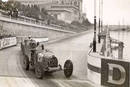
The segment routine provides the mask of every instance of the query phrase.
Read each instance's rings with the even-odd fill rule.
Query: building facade
[[[25,5],[34,5],[34,4],[39,6],[41,8],[45,8],[49,14],[55,17],[59,20],[66,21],[64,22],[71,23],[73,21],[81,21],[82,13],[82,0],[15,0],[13,1],[18,1]]]

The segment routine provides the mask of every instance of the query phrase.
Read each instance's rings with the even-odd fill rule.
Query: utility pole
[[[98,43],[102,42],[101,41],[100,35],[101,27],[101,15],[100,14],[101,8],[100,3],[101,5],[101,0],[99,0],[99,23],[98,36]]]
[[[96,0],[94,0],[94,32],[93,45],[93,52],[96,52]]]
[[[100,13],[101,17],[101,28],[100,28],[102,32],[103,30],[103,0],[101,0],[101,10],[100,8],[101,14]]]

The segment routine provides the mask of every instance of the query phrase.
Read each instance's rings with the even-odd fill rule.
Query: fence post
[[[119,59],[123,59],[123,53],[124,43],[123,42],[119,42],[118,47],[119,45],[118,53],[118,57]]]

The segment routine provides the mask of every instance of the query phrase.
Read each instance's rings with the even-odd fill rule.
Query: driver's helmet
[[[28,37],[29,41],[31,39],[31,35],[29,35]]]
[[[39,46],[39,44],[41,43],[37,42],[37,46]]]

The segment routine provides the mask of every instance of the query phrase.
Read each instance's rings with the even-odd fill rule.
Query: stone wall
[[[6,31],[7,33],[15,36],[22,37],[23,37],[31,35],[33,37],[48,37],[50,39],[54,39],[68,35],[75,33],[73,32],[67,31],[59,29],[56,29],[48,26],[47,28],[47,26],[43,26],[29,23],[25,22],[21,21],[23,22],[16,20],[8,19],[4,18],[0,18],[0,26],[2,26],[2,30]]]

